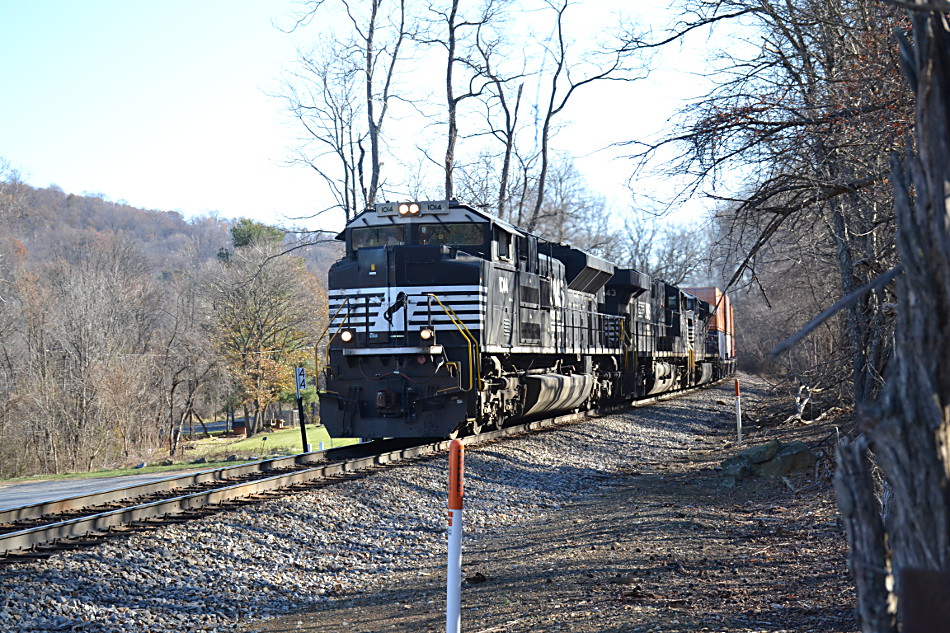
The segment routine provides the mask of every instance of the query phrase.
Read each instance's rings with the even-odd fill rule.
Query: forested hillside
[[[310,351],[325,318],[324,272],[337,253],[327,242],[295,249],[313,236],[286,232],[251,221],[204,217],[186,220],[179,213],[139,209],[95,195],[68,195],[57,188],[37,189],[24,184],[10,171],[0,180],[0,477],[80,470],[127,464],[148,454],[176,453],[183,423],[212,416],[223,409],[241,407],[254,420],[291,390],[290,369],[294,363],[313,363]]]

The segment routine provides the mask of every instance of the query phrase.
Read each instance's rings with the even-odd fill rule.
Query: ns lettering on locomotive
[[[453,200],[379,204],[355,217],[338,237],[345,242],[345,257],[331,266],[328,277],[330,322],[325,363],[326,387],[320,394],[320,419],[333,437],[445,437],[497,428],[510,421],[628,401],[716,381],[734,370],[733,313],[728,297],[716,288],[679,288],[631,269],[623,269],[584,251],[535,236],[481,210]]]

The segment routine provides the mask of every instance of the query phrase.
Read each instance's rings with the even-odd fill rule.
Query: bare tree
[[[900,57],[915,96],[916,151],[894,167],[895,201],[902,275],[899,281],[895,355],[887,373],[887,382],[879,404],[863,403],[858,418],[862,436],[840,448],[836,486],[852,549],[851,564],[857,582],[862,630],[868,633],[895,632],[899,629],[908,632],[947,630],[950,624],[946,608],[950,578],[950,351],[950,332],[946,316],[950,310],[950,53],[950,36],[946,30],[950,5],[910,2],[913,44],[903,39]],[[880,466],[890,493],[886,509],[879,503],[871,474],[871,454]]]
[[[709,238],[697,224],[677,225],[647,213],[635,212],[625,219],[623,232],[613,240],[611,255],[614,261],[672,284],[681,285],[688,281],[702,283],[699,277],[705,272],[709,248]]]
[[[547,5],[555,13],[555,27],[554,44],[546,49],[554,69],[548,76],[547,100],[542,107],[543,117],[540,133],[540,171],[536,187],[534,207],[525,224],[531,231],[542,218],[542,208],[544,204],[550,160],[550,144],[555,118],[562,112],[579,89],[604,80],[630,80],[638,78],[633,69],[642,64],[642,58],[627,46],[618,42],[617,46],[587,53],[583,64],[570,59],[565,15],[571,4],[570,0],[546,0]]]
[[[0,156],[0,221],[20,215],[24,210],[23,199],[25,188],[20,172],[12,167],[9,161]]]
[[[886,155],[909,129],[909,101],[899,82],[896,57],[887,35],[905,24],[898,11],[872,0],[817,2],[810,0],[773,1],[723,0],[700,2],[685,1],[683,26],[666,40],[632,45],[654,46],[724,21],[741,19],[752,45],[750,56],[723,53],[718,85],[684,112],[684,125],[657,144],[647,145],[638,157],[647,158],[660,148],[675,147],[680,150],[673,171],[688,178],[687,194],[707,188],[722,192],[721,174],[749,174],[740,193],[709,196],[731,205],[734,217],[727,237],[744,251],[729,279],[731,285],[762,279],[761,266],[773,258],[758,256],[767,244],[797,233],[822,236],[815,240],[814,257],[835,259],[839,288],[833,300],[869,283],[895,263],[894,220],[887,203],[891,196]],[[894,301],[886,286],[850,304],[841,323],[840,348],[847,350],[851,370],[853,399],[872,397],[883,386],[882,373],[889,356],[889,328],[881,307]]]
[[[493,52],[497,44],[497,39],[489,33],[511,0],[486,0],[473,11],[465,12],[460,6],[459,0],[450,0],[449,6],[442,10],[441,5],[429,4],[428,11],[437,18],[431,22],[432,32],[421,34],[416,39],[423,44],[444,48],[446,57],[445,67],[446,147],[443,164],[445,178],[444,197],[452,200],[455,196],[454,178],[459,127],[459,109],[464,101],[480,97],[492,81],[489,64]]]
[[[366,138],[366,133],[360,122],[358,82],[359,67],[346,54],[346,49],[331,40],[319,49],[306,54],[298,53],[299,69],[285,87],[285,98],[291,111],[316,145],[315,153],[310,151],[310,143],[299,148],[299,161],[313,169],[327,185],[335,199],[337,207],[342,209],[348,222],[366,203],[362,178],[362,168],[365,152],[362,144]],[[333,168],[328,168],[322,159],[331,155]]]
[[[202,266],[198,258],[192,258],[186,270],[167,282],[163,312],[163,338],[155,353],[155,369],[160,372],[163,405],[155,414],[164,430],[169,454],[173,456],[178,454],[185,424],[193,415],[198,397],[212,388],[211,380],[226,380],[214,342],[214,331],[209,318],[211,311],[202,278],[209,273],[208,268],[216,264]]]
[[[151,395],[159,391],[147,354],[159,330],[158,296],[150,276],[148,263],[135,246],[120,240],[80,236],[77,241],[58,250],[57,257],[38,271],[21,275],[17,280],[19,305],[23,313],[24,367],[18,378],[20,392],[36,413],[37,425],[27,435],[26,449],[47,472],[60,472],[65,469],[87,469],[108,463],[140,443],[144,433],[154,442],[158,429],[146,423],[156,403]]]
[[[339,184],[308,158],[307,162],[330,184],[349,219],[358,205],[373,206],[383,184],[382,170],[383,134],[394,92],[396,73],[410,29],[406,0],[368,0],[364,2],[349,0],[334,0],[333,5],[342,8],[352,28],[348,36],[307,54],[300,54],[304,69],[297,79],[316,82],[316,86],[289,88],[286,95],[291,109],[318,143],[326,144],[342,166],[343,183]],[[295,28],[302,28],[328,10],[331,3],[320,0],[312,0],[298,18]],[[358,109],[352,99],[358,91],[353,79],[356,74],[361,78],[362,101]],[[364,139],[368,142],[369,174],[364,169]],[[365,118],[365,131],[354,129],[360,116]],[[324,93],[320,86],[329,89],[330,94]]]

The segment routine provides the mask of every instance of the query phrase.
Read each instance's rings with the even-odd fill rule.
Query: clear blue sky
[[[215,211],[228,218],[249,217],[262,221],[322,228],[319,221],[289,221],[329,205],[316,178],[306,167],[286,167],[300,131],[288,118],[284,104],[274,96],[284,70],[292,68],[298,41],[273,26],[286,26],[302,2],[293,0],[0,0],[0,56],[3,66],[0,105],[0,156],[17,168],[28,183],[41,187],[55,184],[70,193],[97,193],[144,208],[179,211],[189,216]],[[666,72],[623,99],[590,94],[578,100],[572,126],[560,134],[577,156],[586,156],[613,140],[657,129],[677,105],[677,85],[695,84],[695,77],[683,82]],[[630,166],[597,154],[578,162],[593,187],[602,191],[621,190]],[[616,103],[617,111],[606,126],[603,117],[582,116],[588,104]],[[640,124],[640,131],[623,128]]]
[[[0,0],[0,56],[3,66],[0,105],[0,155],[19,169],[27,182],[40,187],[56,184],[68,192],[96,192],[138,206],[196,214],[217,210],[225,217],[247,216],[271,222],[321,207],[313,197],[314,179],[305,169],[281,166],[291,153],[296,133],[280,100],[266,95],[277,90],[282,68],[289,68],[294,57],[294,39],[271,26],[274,19],[284,24],[297,5],[290,0],[166,0],[149,2],[124,0]]]

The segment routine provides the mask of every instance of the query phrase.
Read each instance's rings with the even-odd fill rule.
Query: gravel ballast
[[[264,622],[288,613],[326,612],[360,597],[376,595],[398,586],[403,589],[432,584],[445,557],[447,460],[444,456],[375,472],[355,479],[213,515],[194,521],[111,540],[89,549],[58,554],[50,559],[1,567],[0,631],[236,631],[267,627]],[[698,449],[721,450],[734,422],[730,383],[647,407],[522,438],[472,448],[466,452],[465,547],[526,522],[553,522],[571,506],[610,486],[620,475],[679,460]],[[752,378],[743,399],[757,397]]]

